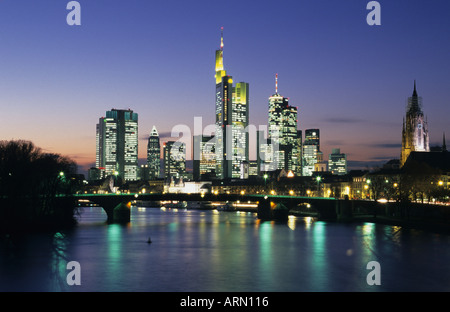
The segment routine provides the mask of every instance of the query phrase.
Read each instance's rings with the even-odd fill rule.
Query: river
[[[309,291],[320,292],[343,291],[357,292],[376,291],[450,291],[450,236],[405,228],[371,223],[342,223],[318,221],[314,219],[291,216],[287,223],[262,222],[256,218],[256,214],[247,212],[227,212],[175,209],[145,208],[132,207],[131,222],[125,225],[105,223],[106,215],[101,207],[86,207],[81,210],[78,226],[74,230],[49,234],[43,233],[24,236],[11,241],[2,241],[0,248],[0,291],[90,291],[211,292],[298,292]],[[67,274],[76,274],[81,285],[68,285]],[[368,285],[368,275],[379,280],[378,284]],[[366,267],[371,260],[379,263],[378,269]],[[76,261],[80,268],[67,267],[67,262]]]

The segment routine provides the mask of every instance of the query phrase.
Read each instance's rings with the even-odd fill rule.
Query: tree
[[[44,153],[31,142],[19,140],[20,141],[0,141],[0,225],[1,229],[27,227],[39,223],[63,223],[73,220],[75,206],[70,195],[74,193],[75,184],[71,178],[76,172],[76,164],[68,158],[55,154]]]
[[[400,181],[401,189],[403,194],[402,195],[403,198],[410,198],[415,201],[420,200],[423,202],[425,198],[430,199],[435,190],[441,175],[442,174],[440,170],[432,167],[426,163],[414,161],[410,161],[407,166],[404,166]]]

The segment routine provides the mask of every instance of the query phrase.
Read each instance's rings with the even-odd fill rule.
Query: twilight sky
[[[21,139],[30,140],[44,150],[69,156],[81,166],[90,167],[95,161],[95,124],[111,108],[130,108],[139,114],[139,157],[145,159],[147,138],[154,124],[166,141],[174,125],[185,124],[193,130],[194,117],[203,117],[203,127],[214,122],[215,81],[214,76],[214,56],[220,42],[220,26],[224,27],[224,64],[228,74],[233,76],[234,82],[243,81],[250,83],[250,123],[256,126],[267,124],[268,97],[275,92],[274,77],[278,72],[279,93],[290,98],[290,104],[299,107],[299,129],[319,128],[321,132],[321,146],[326,160],[332,148],[341,148],[353,165],[383,161],[400,157],[401,129],[407,99],[412,93],[415,78],[419,96],[423,96],[423,109],[428,118],[431,145],[441,144],[443,131],[450,139],[450,0],[381,0],[381,26],[369,26],[366,22],[368,0],[217,1],[79,0],[81,7],[81,26],[69,26],[66,22],[68,0],[0,0],[0,140]],[[252,146],[251,158],[256,157]]]

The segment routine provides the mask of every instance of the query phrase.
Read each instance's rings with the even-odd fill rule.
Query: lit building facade
[[[130,110],[121,110],[113,109],[106,112],[106,117],[100,118],[96,128],[96,167],[100,169],[102,179],[103,178],[110,175],[117,175],[126,180],[133,181],[138,179],[138,114]]]
[[[347,174],[347,159],[346,154],[342,153],[341,153],[339,148],[335,148],[337,149],[332,149],[332,153],[329,155],[328,166],[329,171],[333,174],[338,175],[343,175]]]
[[[317,162],[321,162],[322,156],[320,149],[320,133],[319,129],[305,129],[305,139],[303,143],[303,163],[302,170],[303,176],[311,176],[315,169],[315,165]]]
[[[178,141],[168,141],[163,144],[164,166],[164,178],[167,183],[173,182],[178,179],[182,178],[186,172],[186,147],[185,143]]]
[[[249,157],[249,134],[247,130],[249,122],[249,84],[244,82],[239,82],[233,87],[232,108],[232,164],[232,178],[237,178],[241,176],[241,165],[244,163],[248,163]]]
[[[298,176],[302,176],[302,172],[303,152],[303,145],[302,134],[302,130],[297,130],[297,141],[296,145],[297,149],[297,165],[296,169],[294,173]]]
[[[283,96],[278,93],[278,75],[276,75],[275,94],[269,97],[268,135],[271,143],[274,144],[278,144],[278,148],[273,157],[274,164],[273,169],[284,169],[298,174],[299,169],[298,146],[298,134],[297,125],[298,121],[297,114],[297,108],[289,105],[289,99]]]
[[[155,126],[153,126],[152,130],[149,137],[147,147],[147,160],[149,179],[155,179],[159,178],[160,174],[161,166],[161,152],[159,136],[158,132]]]
[[[199,180],[208,175],[212,177],[213,174],[215,177],[216,164],[215,141],[214,136],[197,135],[193,137],[193,155],[194,153],[193,162],[193,174],[194,180]]]
[[[402,136],[402,146],[400,162],[400,166],[404,165],[408,157],[411,152],[430,152],[429,144],[428,125],[422,110],[422,98],[418,96],[416,89],[416,84],[414,81],[414,88],[412,96],[408,98],[408,102],[406,112],[406,117],[403,121]]]
[[[278,165],[274,160],[274,156],[278,155],[278,146],[272,145],[271,140],[266,138],[264,130],[258,130],[257,133],[257,174],[259,175],[263,172],[272,171],[277,169]]]
[[[237,83],[234,87],[232,76],[229,76],[224,69],[223,58],[223,28],[222,30],[221,42],[220,49],[216,51],[215,79],[216,83],[216,95],[215,108],[216,120],[215,124],[216,154],[216,174],[219,179],[235,178],[239,178],[240,174],[240,164],[245,161],[248,161],[249,147],[247,128],[249,117],[249,84],[244,82]]]

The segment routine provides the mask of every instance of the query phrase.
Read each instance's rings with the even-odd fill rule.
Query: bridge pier
[[[113,211],[113,222],[116,223],[125,223],[130,222],[131,210],[131,202],[126,203],[122,202],[115,207]]]
[[[107,222],[110,223],[126,223],[130,221],[131,212],[130,205],[131,207],[131,202],[121,202],[117,205],[113,204],[102,204],[102,208],[103,208],[107,215]]]
[[[336,203],[336,210],[337,220],[340,221],[349,221],[353,219],[352,208],[352,204],[348,198],[347,196],[344,200],[337,200]]]
[[[271,220],[272,218],[271,208],[270,204],[270,200],[268,197],[262,198],[264,199],[259,200],[257,211],[257,215],[258,219],[265,220]]]

